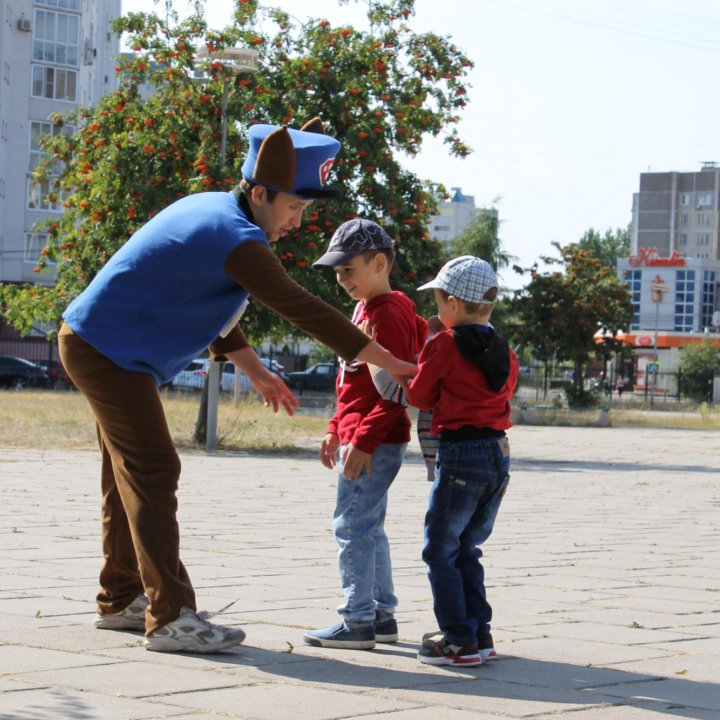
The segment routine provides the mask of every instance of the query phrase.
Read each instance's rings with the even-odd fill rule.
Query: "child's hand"
[[[338,436],[328,432],[322,442],[320,450],[320,458],[321,462],[326,468],[331,469],[335,468],[337,452],[339,445],[339,441]]]
[[[342,459],[344,463],[343,473],[349,480],[353,481],[358,479],[364,470],[368,476],[371,474],[371,454],[363,452],[350,443],[343,454]]]

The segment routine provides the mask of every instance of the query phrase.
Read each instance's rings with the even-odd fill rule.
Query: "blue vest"
[[[83,292],[68,307],[62,317],[73,331],[97,350],[123,369],[150,373],[159,385],[170,380],[214,341],[248,297],[248,293],[224,272],[224,265],[229,253],[242,242],[255,241],[268,242],[264,232],[248,220],[232,193],[210,192],[188,196],[167,207],[143,226],[113,256]]]

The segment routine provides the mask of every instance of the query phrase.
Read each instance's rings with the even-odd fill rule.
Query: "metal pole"
[[[654,401],[656,385],[658,356],[657,345],[659,321],[659,308],[660,302],[656,301],[655,331],[654,334],[654,368],[652,373],[651,396],[651,407],[654,407]]]
[[[218,363],[210,360],[208,366],[208,380],[209,386],[207,410],[207,422],[206,451],[212,451],[217,448],[217,436],[220,375],[218,369]],[[227,121],[228,93],[228,80],[224,77],[223,84],[223,94],[221,110],[221,141],[219,158],[221,171],[224,172],[226,161]]]
[[[226,157],[227,131],[227,121],[228,99],[229,91],[227,78],[224,78],[223,83],[223,93],[221,113],[221,135],[220,158],[220,165],[221,171],[225,171]]]
[[[213,451],[217,449],[217,423],[220,379],[219,364],[211,359],[208,363],[208,401],[207,424],[206,451]]]

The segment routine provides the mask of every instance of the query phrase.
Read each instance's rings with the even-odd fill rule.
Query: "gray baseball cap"
[[[381,226],[372,221],[360,218],[355,218],[344,223],[337,228],[330,241],[327,251],[313,264],[313,268],[328,266],[336,266],[346,262],[358,254],[367,250],[393,249],[393,240]]]
[[[477,257],[466,255],[452,259],[441,268],[435,279],[417,288],[419,290],[438,288],[462,300],[475,303],[491,304],[494,302],[484,298],[488,290],[498,287],[496,275],[489,263]]]

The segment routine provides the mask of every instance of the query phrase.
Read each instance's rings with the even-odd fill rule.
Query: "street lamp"
[[[670,290],[669,286],[665,283],[659,275],[650,284],[651,294],[651,299],[655,304],[655,313],[654,350],[653,354],[654,360],[652,367],[651,406],[653,408],[656,386],[657,374],[659,370],[658,353],[657,344],[658,340],[659,318],[659,307],[663,300],[664,294]]]
[[[230,71],[223,76],[223,94],[221,110],[221,132],[220,163],[221,169],[225,170],[227,134],[227,113],[229,90],[228,78],[237,76],[243,73],[256,73],[259,68],[258,59],[259,55],[258,51],[247,48],[235,47],[225,48],[216,52],[210,52],[207,47],[201,47],[197,53],[197,58],[203,60],[207,59],[220,62]]]
[[[229,91],[229,78],[238,76],[243,73],[256,73],[259,67],[258,60],[259,52],[253,49],[237,47],[225,48],[211,53],[206,46],[197,51],[197,58],[202,60],[220,61],[229,72],[223,73],[223,93],[221,111],[221,141],[219,157],[220,167],[224,173],[226,162],[227,128],[227,115]],[[220,386],[220,364],[210,360],[208,367],[208,378],[206,450],[211,451],[217,449],[217,422]],[[238,401],[240,393],[240,373],[235,372],[235,400]]]

